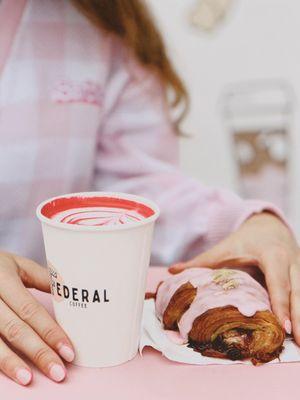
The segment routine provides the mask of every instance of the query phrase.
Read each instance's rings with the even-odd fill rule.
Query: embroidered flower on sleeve
[[[51,97],[52,101],[56,102],[61,103],[82,102],[97,105],[102,105],[103,101],[103,92],[102,87],[98,84],[94,82],[89,80],[77,82],[70,80],[66,79],[62,79],[56,83],[51,93]]]

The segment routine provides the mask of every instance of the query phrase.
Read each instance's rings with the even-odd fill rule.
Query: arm
[[[157,203],[161,210],[161,215],[157,223],[154,240],[152,263],[165,264],[187,259],[211,247],[233,231],[252,214],[267,210],[279,213],[272,205],[258,201],[244,201],[230,191],[206,187],[196,180],[184,175],[178,167],[178,140],[168,116],[168,112],[161,85],[154,75],[146,72],[131,61],[119,60],[118,66],[107,82],[104,120],[99,131],[96,165],[95,188],[100,190],[128,192],[148,197]]]
[[[125,66],[120,62],[108,81],[103,123],[99,132],[96,164],[95,189],[130,192],[148,197],[156,202],[162,211],[158,221],[154,238],[152,264],[166,264],[188,260],[170,269],[175,273],[190,267],[220,267],[227,266],[246,267],[254,264],[264,273],[271,300],[272,308],[287,333],[293,332],[297,342],[300,346],[300,255],[297,243],[291,232],[282,221],[283,217],[278,209],[268,203],[260,201],[243,200],[229,191],[205,187],[195,180],[184,175],[178,167],[177,138],[172,129],[160,84],[154,77],[130,62]]]

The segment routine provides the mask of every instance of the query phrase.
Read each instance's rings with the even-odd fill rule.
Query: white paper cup
[[[73,364],[91,367],[105,367],[121,364],[133,358],[137,353],[139,338],[147,271],[149,264],[154,223],[159,214],[159,209],[154,203],[142,197],[121,193],[99,192],[86,192],[82,193],[73,193],[49,199],[41,203],[37,208],[37,217],[41,221],[48,267],[51,279],[51,288],[56,319],[70,338],[75,348],[76,356]],[[118,204],[134,207],[147,215],[144,219],[119,225],[109,226],[95,226],[77,225],[51,220],[51,215],[59,210],[70,209],[74,199],[88,206],[99,204],[99,199],[111,199]]]

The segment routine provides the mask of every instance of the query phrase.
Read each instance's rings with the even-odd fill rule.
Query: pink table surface
[[[68,365],[68,376],[65,382],[60,384],[54,383],[41,374],[38,370],[34,369],[34,380],[29,387],[22,387],[0,374],[0,400],[58,400],[62,399],[83,400],[97,399],[110,400],[128,399],[135,400],[202,399],[208,400],[213,399],[231,400],[236,399],[270,399],[275,400],[289,399],[299,399],[300,393],[300,363],[267,365],[255,367],[249,365],[211,366],[195,366],[182,364],[169,361],[158,352],[150,348],[145,348],[142,358],[139,354],[131,361],[116,367],[97,369],[84,368]],[[167,273],[165,268],[152,267],[148,277],[148,290],[154,289],[158,283]],[[34,291],[37,297],[52,314],[51,300],[50,295]]]

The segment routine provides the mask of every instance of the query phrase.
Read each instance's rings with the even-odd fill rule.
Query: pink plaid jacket
[[[38,203],[49,197],[70,192],[100,190],[128,192],[148,197],[158,203],[162,213],[155,231],[152,263],[167,264],[191,257],[213,245],[239,226],[250,214],[267,209],[278,213],[274,206],[258,201],[245,201],[228,191],[209,188],[184,175],[178,167],[178,143],[170,122],[159,82],[133,60],[129,53],[120,43],[96,29],[65,0],[3,0],[0,4],[0,203],[0,248],[30,257],[40,262],[45,262],[40,225],[35,216],[35,209]]]

